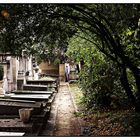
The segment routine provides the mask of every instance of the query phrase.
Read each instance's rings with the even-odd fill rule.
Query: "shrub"
[[[113,101],[111,97],[113,94],[121,99],[125,98],[125,95],[120,83],[119,78],[119,73],[117,69],[113,63],[108,61],[103,61],[105,60],[101,61],[97,64],[95,65],[91,63],[91,65],[87,66],[86,64],[80,75],[80,82],[79,82],[81,87],[84,92],[84,97],[83,101],[84,101],[88,108],[97,107],[108,107],[111,105],[113,105]]]

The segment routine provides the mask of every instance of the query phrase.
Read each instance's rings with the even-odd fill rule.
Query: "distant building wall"
[[[39,66],[40,70],[41,68],[41,73],[44,74],[55,74],[59,75],[59,65],[54,65],[53,63],[49,64],[48,62],[42,62]]]

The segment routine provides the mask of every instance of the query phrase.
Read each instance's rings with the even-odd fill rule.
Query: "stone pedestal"
[[[19,58],[18,62],[18,66],[17,71],[18,69],[17,78],[17,90],[22,90],[23,88],[23,84],[26,84],[26,76],[25,78],[26,67],[25,58]]]
[[[8,82],[7,77],[8,79],[7,74],[7,65],[5,63],[4,67],[4,71],[3,82],[3,94],[7,93],[9,90],[8,86]]]
[[[60,81],[65,81],[65,64],[59,64],[59,73]]]

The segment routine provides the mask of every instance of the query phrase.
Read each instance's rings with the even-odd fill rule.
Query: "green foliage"
[[[39,61],[44,60],[49,60],[53,61],[62,57],[61,52],[64,53],[67,49],[67,45],[68,39],[72,37],[70,41],[70,48],[67,54],[72,59],[78,62],[84,59],[84,68],[81,74],[81,79],[83,90],[86,90],[85,94],[93,96],[84,96],[88,99],[86,101],[91,103],[95,101],[98,105],[102,103],[94,100],[96,95],[102,95],[105,97],[117,93],[118,96],[123,91],[120,85],[119,79],[123,72],[129,69],[130,72],[127,71],[127,75],[123,77],[124,82],[121,83],[126,92],[129,97],[133,98],[133,93],[130,88],[127,88],[129,84],[136,90],[140,93],[140,54],[140,46],[139,42],[140,28],[139,20],[140,10],[140,6],[137,4],[72,4],[68,5],[48,4],[35,4],[37,5],[29,4],[1,4],[0,9],[1,13],[0,18],[1,22],[0,23],[0,37],[1,51],[14,53],[17,55],[21,55],[21,50],[26,49],[28,53],[36,56]],[[3,16],[3,10],[8,11],[8,16]],[[128,83],[127,86],[123,83]],[[99,53],[100,50],[103,54]],[[101,100],[100,96],[99,100]]]
[[[24,49],[28,50],[28,53],[40,58],[36,58],[38,59],[55,61],[55,58],[60,58],[61,50],[62,52],[66,49],[67,45],[67,38],[71,36],[75,33],[75,28],[70,26],[70,24],[66,24],[67,20],[61,17],[57,17],[57,21],[55,18],[53,20],[51,15],[55,14],[56,12],[60,10],[60,6],[58,6],[54,4],[4,4],[0,5],[0,20],[2,21],[0,24],[1,29],[0,34],[1,51],[4,52],[10,52],[13,54],[17,55],[21,55],[21,51]],[[2,14],[3,10],[7,12],[9,16],[7,17],[6,17]]]
[[[135,34],[137,31],[133,29],[130,27],[126,29],[121,35],[122,41],[121,43],[125,46],[124,48],[126,55],[128,55],[133,63],[138,66],[140,66],[139,60],[140,56],[140,52],[139,47],[140,49],[140,44],[138,44],[135,38]]]
[[[127,69],[127,74],[130,85],[133,92],[136,93],[137,90],[134,77],[131,71],[129,70],[131,69]]]
[[[98,65],[90,66],[91,67],[85,66],[83,71],[81,73],[80,77],[81,77],[80,81],[80,85],[81,85],[83,90],[84,90],[85,95],[86,103],[89,107],[93,107],[93,105],[100,107],[106,107],[111,105],[111,95],[116,95],[118,98],[119,94],[121,99],[122,96],[124,99],[125,95],[122,89],[119,81],[119,77],[118,73],[117,68],[116,69],[113,64],[104,62],[106,61],[102,61],[102,63],[98,63],[98,61],[97,60]]]
[[[111,103],[111,95],[114,95],[119,96],[123,98],[125,97],[124,92],[120,84],[119,78],[119,74],[117,66],[113,62],[108,59],[101,53],[100,53],[92,43],[85,39],[82,39],[85,37],[83,32],[81,34],[74,36],[70,39],[69,43],[69,47],[67,53],[66,53],[69,57],[77,62],[79,62],[82,58],[84,61],[84,68],[81,70],[79,84],[80,82],[81,89],[83,90],[84,96],[83,100],[88,107],[91,108],[94,106],[102,107],[103,106],[109,106]]]
[[[121,121],[123,128],[124,126],[123,132],[122,130],[121,135],[126,136],[139,136],[140,134],[140,122],[139,124],[140,120],[140,114],[139,113],[129,112],[129,113],[122,115],[118,118],[120,118],[120,123]]]
[[[135,99],[135,94],[136,90],[140,91],[140,74],[139,65],[140,67],[139,54],[140,52],[138,39],[139,33],[139,16],[140,10],[137,4],[132,5],[124,4],[126,5],[119,4],[113,5],[115,4],[94,4],[90,5],[86,5],[72,5],[71,7],[76,10],[80,21],[77,26],[80,31],[86,33],[81,37],[92,43],[97,49],[103,53],[106,57],[103,56],[102,62],[104,68],[104,62],[109,61],[109,64],[105,63],[107,66],[105,70],[111,68],[112,74],[115,78],[108,76],[108,73],[102,76],[100,72],[102,65],[98,68],[98,71],[95,76],[94,73],[89,72],[92,67],[92,62],[89,61],[94,58],[94,54],[90,60],[89,55],[91,53],[88,53],[84,50],[86,53],[86,61],[84,57],[85,64],[86,68],[83,74],[84,80],[83,84],[83,88],[87,89],[87,94],[88,96],[94,87],[88,85],[92,79],[92,75],[97,80],[97,87],[94,88],[97,89],[99,97],[100,102],[96,101],[100,104],[101,96],[104,98],[110,96],[107,94],[112,94],[105,85],[106,81],[110,81],[112,79],[112,83],[117,85],[113,90],[113,94],[117,92],[114,91],[118,91],[117,96],[125,91],[128,97],[132,99],[134,105]],[[95,95],[96,90],[91,93],[94,96],[90,96],[90,98],[85,100],[87,102],[91,101],[93,106],[94,102]],[[88,48],[86,45],[81,43],[82,46]],[[88,64],[86,64],[88,58],[89,60]],[[126,75],[123,72],[123,70],[126,71]],[[78,54],[74,53],[73,57]],[[122,76],[124,81],[122,83]],[[127,72],[126,69],[130,69]],[[121,87],[120,84],[120,79],[121,81]],[[77,43],[75,46],[79,45]],[[131,88],[133,89],[131,93]],[[102,93],[103,90],[104,96]],[[130,88],[128,88],[129,86],[130,84]],[[123,91],[122,86],[124,89]]]

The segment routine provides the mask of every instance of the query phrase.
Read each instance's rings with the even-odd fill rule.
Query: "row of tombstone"
[[[27,83],[22,85],[22,89],[14,90],[11,93],[3,95],[0,95],[0,131],[7,132],[11,131],[14,132],[23,132],[25,136],[31,136],[38,135],[41,130],[43,126],[47,121],[48,120],[51,108],[51,104],[53,101],[58,90],[58,80],[57,78],[53,78],[50,80],[27,80]],[[51,86],[52,84],[52,88],[50,88]]]

